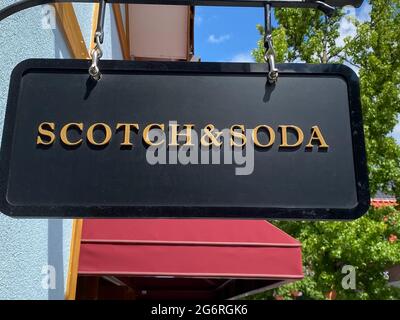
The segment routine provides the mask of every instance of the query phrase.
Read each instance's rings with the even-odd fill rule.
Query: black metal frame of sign
[[[367,211],[370,202],[358,78],[350,68],[340,65],[279,64],[280,78],[277,85],[267,85],[265,75],[268,67],[264,64],[107,61],[100,62],[104,78],[96,83],[87,73],[90,60],[50,60],[32,59],[20,63],[12,74],[1,149],[0,168],[0,211],[14,217],[131,217],[222,218],[319,219],[355,219]],[[147,164],[146,159],[146,148],[139,136],[147,123],[164,123],[167,128],[169,120],[176,120],[180,125],[193,122],[196,131],[210,123],[221,129],[240,122],[250,129],[259,124],[267,124],[275,128],[282,124],[295,124],[302,128],[308,141],[310,127],[319,125],[329,146],[328,150],[320,150],[317,145],[306,151],[303,147],[286,150],[280,148],[277,134],[277,143],[268,150],[254,150],[254,173],[242,176],[235,175],[233,165],[225,164],[217,165]],[[81,131],[82,144],[75,148],[68,148],[61,143],[59,128],[69,122],[82,122],[85,127],[96,122],[108,123],[114,130],[117,122],[137,122],[140,127],[139,132],[132,134],[134,147],[123,151],[120,147],[122,136],[113,131],[114,137],[104,149],[90,146]],[[38,125],[42,122],[55,122],[56,142],[50,146],[38,146]],[[68,133],[76,140],[76,129]]]
[[[326,13],[331,12],[334,7],[342,7],[348,5],[358,7],[362,4],[363,0],[326,0],[322,1],[312,0],[103,0],[108,3],[145,4],[164,5],[180,5],[203,6],[226,6],[249,7],[262,7],[268,4],[275,7],[309,8],[314,8],[322,10]],[[13,14],[22,10],[32,7],[45,4],[69,2],[76,3],[98,3],[102,0],[20,0],[0,10],[0,21]]]

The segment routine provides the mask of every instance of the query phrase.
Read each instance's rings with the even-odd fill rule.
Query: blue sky
[[[195,55],[201,57],[202,61],[229,61],[246,62],[251,61],[250,51],[254,49],[259,38],[259,34],[256,28],[256,24],[263,24],[264,16],[264,12],[263,8],[247,8],[225,7],[197,6],[195,16]],[[370,8],[366,0],[361,8],[355,10],[347,9],[346,12],[350,15],[355,14],[360,19],[368,19]],[[343,36],[352,35],[355,31],[354,26],[345,19],[343,19],[341,29]],[[272,25],[276,25],[275,19]]]
[[[196,7],[195,20],[195,55],[201,57],[202,61],[234,61],[238,60],[246,62],[251,59],[250,54],[251,50],[256,47],[257,40],[259,39],[259,34],[256,28],[256,24],[263,24],[263,8],[212,7]]]
[[[195,19],[195,55],[203,61],[224,62],[252,62],[251,50],[255,48],[259,38],[259,34],[256,28],[256,24],[263,24],[264,16],[263,8],[246,8],[226,7],[196,6]],[[345,9],[348,16],[356,15],[358,19],[363,20],[369,19],[370,6],[366,0],[359,9],[348,7]],[[351,36],[355,34],[355,26],[346,19],[342,19],[340,29],[341,33],[341,37],[338,41],[347,36]],[[394,130],[393,135],[400,144],[400,125],[397,125]],[[272,25],[276,25],[275,19]]]

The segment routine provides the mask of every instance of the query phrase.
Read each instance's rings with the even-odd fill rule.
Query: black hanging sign
[[[88,76],[89,60],[27,60],[18,65],[12,74],[2,140],[0,165],[1,211],[11,216],[38,217],[178,217],[308,219],[353,219],[365,213],[369,205],[369,196],[358,78],[350,68],[339,65],[279,64],[279,79],[277,85],[269,85],[266,80],[267,66],[263,64],[101,61],[102,80],[96,82]]]

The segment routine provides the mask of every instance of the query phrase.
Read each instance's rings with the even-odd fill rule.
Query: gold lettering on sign
[[[63,144],[67,145],[68,146],[77,146],[82,143],[83,139],[82,138],[74,142],[71,142],[69,139],[67,134],[69,129],[72,127],[77,127],[80,134],[82,133],[83,129],[83,123],[69,123],[65,125],[64,125],[61,130],[60,133],[60,138]]]
[[[149,137],[149,132],[153,127],[161,129],[163,132],[164,130],[164,124],[161,124],[153,123],[146,126],[143,131],[143,139],[146,144],[150,146],[158,146],[164,143],[164,139],[163,139],[156,143],[151,141]]]
[[[97,146],[103,146],[109,143],[111,139],[112,135],[112,133],[111,129],[107,124],[103,123],[95,123],[88,128],[87,133],[87,139],[89,143],[94,145]],[[102,142],[96,142],[94,139],[94,130],[96,130],[96,128],[101,129],[103,129],[105,133],[105,136]]]
[[[323,149],[327,150],[329,146],[326,139],[318,125],[312,126],[310,131],[304,131],[299,127],[295,125],[280,125],[275,128],[265,124],[258,125],[252,129],[246,129],[245,124],[235,124],[230,127],[229,131],[225,130],[219,131],[214,125],[210,123],[201,128],[196,129],[201,133],[199,142],[198,135],[194,132],[195,124],[184,124],[179,132],[180,125],[175,123],[170,123],[168,133],[164,131],[166,124],[160,123],[150,123],[144,127],[142,134],[143,142],[148,146],[158,146],[166,144],[170,141],[169,146],[194,146],[194,143],[207,147],[214,146],[220,147],[223,143],[228,144],[232,147],[243,147],[248,143],[248,139],[252,139],[256,147],[265,148],[272,147],[275,143],[279,144],[279,148],[290,148],[295,149],[301,146],[306,149],[312,149],[315,145],[318,149]],[[38,126],[36,140],[36,145],[51,146],[58,137],[63,145],[74,147],[80,146],[85,140],[88,145],[97,146],[107,146],[111,141],[111,139],[118,139],[119,146],[126,146],[133,147],[131,135],[132,131],[138,133],[140,127],[138,123],[123,122],[110,125],[102,122],[87,125],[81,122],[76,122],[66,123],[59,125],[53,122],[41,122]],[[163,136],[151,136],[152,130],[162,130]],[[100,130],[104,133],[104,137],[94,136],[95,130]],[[185,137],[184,143],[178,144],[179,137]],[[122,136],[117,136],[118,130],[123,132]],[[262,140],[260,135],[265,135],[267,139]],[[251,138],[245,134],[250,130]],[[224,132],[228,132],[228,137],[223,136]],[[304,132],[309,133],[305,139]],[[292,136],[289,142],[289,134]],[[280,142],[278,136],[280,132]],[[117,137],[112,137],[114,133]]]
[[[116,129],[118,130],[121,128],[123,128],[124,134],[124,139],[122,143],[121,142],[121,146],[133,146],[133,145],[130,140],[131,127],[132,128],[139,130],[139,125],[136,123],[117,123]]]
[[[55,129],[55,123],[51,122],[44,122],[40,124],[38,128],[38,134],[36,142],[37,145],[50,145],[54,142],[56,137],[54,133],[53,132]],[[47,129],[43,128],[46,126],[48,127],[52,130],[51,131]],[[43,140],[43,136],[48,138],[48,140]]]
[[[279,127],[281,130],[281,143],[280,147],[283,148],[295,148],[299,146],[303,143],[304,138],[304,134],[302,130],[298,127],[293,125],[280,125]],[[287,131],[288,128],[294,130],[297,134],[297,141],[293,144],[288,144]]]
[[[230,146],[238,147],[242,147],[246,145],[247,141],[247,139],[245,133],[245,129],[244,125],[235,124],[237,125],[231,125],[230,131],[231,137]],[[238,138],[241,139],[242,143],[237,143],[234,138]],[[236,127],[240,129],[240,132],[235,131]]]
[[[318,141],[318,148],[323,148],[328,149],[329,147],[324,138],[321,131],[318,126],[314,126],[312,127],[311,136],[307,145],[306,144],[306,148],[313,148],[313,143],[314,141]]]
[[[200,141],[201,145],[208,147],[212,145],[218,146],[218,147],[222,145],[222,141],[217,140],[219,139],[219,138],[223,133],[224,132],[220,132],[215,129],[214,125],[210,124],[209,124],[204,127],[204,132],[205,134],[201,137]],[[207,140],[205,139],[208,138]]]
[[[170,124],[171,132],[171,141],[169,145],[170,146],[178,146],[178,136],[181,136],[186,137],[186,141],[184,145],[185,146],[194,146],[194,144],[192,144],[192,130],[194,126],[194,124],[185,124],[184,126],[187,132],[183,133],[178,133],[178,129],[179,125],[177,124]]]
[[[259,125],[253,129],[252,136],[253,141],[256,146],[264,148],[267,148],[273,145],[275,141],[275,133],[273,129],[269,126],[265,125]],[[265,129],[268,131],[269,137],[269,142],[266,144],[261,144],[258,138],[258,132],[261,128]]]

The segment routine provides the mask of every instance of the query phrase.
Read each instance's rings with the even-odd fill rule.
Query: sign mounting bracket
[[[271,4],[267,3],[264,8],[264,44],[265,52],[264,59],[269,65],[269,71],[267,76],[269,84],[275,84],[278,78],[278,70],[275,65],[275,52],[273,47],[272,30],[272,25],[271,21],[272,9]]]
[[[205,6],[225,6],[248,7],[265,7],[266,3],[274,7],[283,8],[312,8],[320,10],[329,16],[334,12],[336,7],[343,7],[347,5],[351,5],[355,7],[361,6],[363,0],[327,0],[323,1],[307,0],[104,0],[107,3],[138,4],[178,5]],[[20,0],[0,10],[0,21],[15,13],[35,6],[56,3],[99,3],[103,0]]]
[[[351,5],[358,7],[362,4],[363,0],[327,0],[323,1],[309,0],[21,0],[0,10],[0,22],[9,16],[20,11],[39,5],[59,3],[61,2],[68,3],[99,3],[100,7],[97,27],[94,40],[95,46],[90,53],[92,59],[92,63],[89,69],[89,73],[92,78],[97,81],[101,79],[101,73],[98,66],[98,62],[102,55],[101,45],[103,42],[104,30],[103,30],[105,11],[105,5],[108,3],[165,5],[218,6],[255,7],[263,7],[265,16],[265,36],[264,40],[265,52],[265,61],[269,64],[268,81],[272,84],[276,83],[278,76],[278,70],[275,65],[275,54],[272,41],[271,13],[272,7],[301,8],[313,8],[322,11],[325,15],[330,16],[334,13],[337,7],[341,7],[347,5]]]
[[[102,57],[103,53],[101,46],[103,42],[104,38],[104,24],[106,4],[106,0],[100,0],[99,5],[99,10],[98,15],[97,26],[95,34],[94,39],[95,46],[90,53],[92,59],[92,63],[89,69],[89,73],[92,78],[98,82],[101,78],[101,73],[98,66],[99,60]]]

